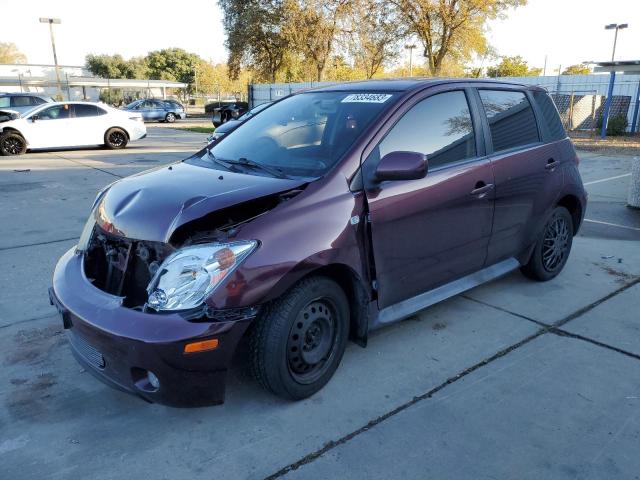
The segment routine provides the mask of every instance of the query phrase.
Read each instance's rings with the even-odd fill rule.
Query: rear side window
[[[379,145],[379,151],[380,159],[390,152],[399,151],[411,151],[426,154],[430,169],[476,156],[475,140],[471,116],[465,93],[461,91],[454,91],[434,95],[423,100],[410,109],[391,130]]]
[[[30,106],[32,105],[31,98],[32,97],[26,96],[15,96],[11,98],[11,106],[16,107],[21,107]]]
[[[8,97],[0,97],[0,108],[6,108],[10,106],[10,98]]]
[[[537,91],[533,93],[534,100],[542,113],[543,118],[552,141],[560,140],[566,138],[566,134],[557,110],[551,98],[545,92]]]
[[[490,90],[478,90],[488,120],[494,151],[499,151],[534,143],[540,141],[535,117],[531,105],[523,92]]]
[[[94,117],[100,114],[99,113],[97,107],[93,105],[88,105],[77,104],[73,105],[74,115],[76,118],[87,117]]]

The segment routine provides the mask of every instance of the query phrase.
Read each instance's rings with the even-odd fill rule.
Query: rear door
[[[477,89],[477,98],[484,113],[482,117],[487,135],[488,150],[495,179],[495,209],[492,235],[487,256],[487,264],[492,264],[509,257],[519,256],[534,242],[537,227],[548,212],[560,192],[563,180],[558,157],[558,152],[554,144],[544,143],[528,91],[518,89],[497,87],[489,89]]]
[[[441,87],[437,93],[423,95],[412,103],[403,115],[368,156],[363,165],[363,172],[371,226],[371,233],[378,289],[378,307],[383,308],[437,287],[480,269],[484,266],[493,217],[493,176],[489,160],[484,155],[484,144],[478,139],[479,123],[475,104],[468,104],[469,91]],[[393,151],[412,151],[427,154],[428,172],[425,178],[416,180],[388,181],[376,183],[371,180],[380,158]]]
[[[104,137],[106,130],[104,123],[100,117],[106,113],[101,109],[94,105],[88,104],[72,104],[71,113],[70,125],[75,133],[74,138],[74,146],[97,145],[104,143]]]

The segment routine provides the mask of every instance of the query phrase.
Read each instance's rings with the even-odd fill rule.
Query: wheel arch
[[[566,208],[569,212],[572,218],[573,232],[574,236],[576,235],[581,225],[582,220],[583,216],[583,208],[581,203],[577,196],[570,194],[566,194],[560,198],[556,205]]]

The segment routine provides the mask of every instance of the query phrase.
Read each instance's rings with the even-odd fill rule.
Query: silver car
[[[36,107],[45,103],[49,103],[55,101],[50,97],[45,95],[34,93],[0,93],[0,110],[7,110],[16,111],[22,114],[27,112]]]
[[[140,113],[145,121],[158,121],[172,123],[179,119],[186,119],[186,112],[183,106],[178,102],[174,100],[146,99],[134,101],[123,109]]]

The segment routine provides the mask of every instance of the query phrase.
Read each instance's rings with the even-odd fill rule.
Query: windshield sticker
[[[340,103],[383,103],[393,96],[390,94],[368,93],[360,93],[358,94],[352,94],[345,97]]]

